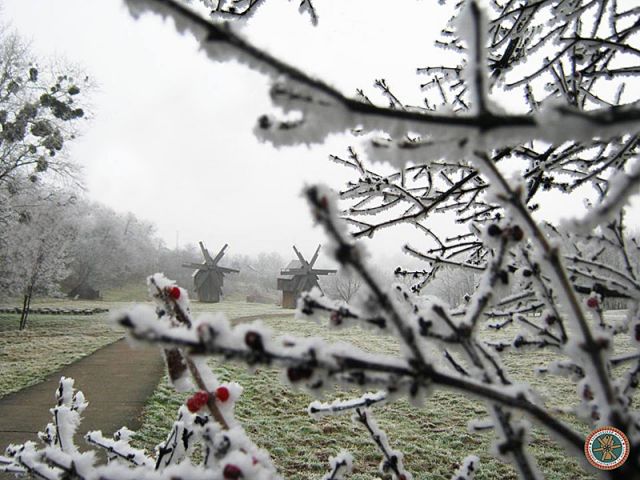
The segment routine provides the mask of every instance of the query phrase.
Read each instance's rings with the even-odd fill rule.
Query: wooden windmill
[[[324,269],[314,269],[313,266],[319,256],[320,244],[310,262],[307,262],[294,245],[293,249],[299,260],[292,260],[283,271],[281,269],[281,276],[277,280],[277,288],[283,292],[283,297],[282,304],[283,308],[295,308],[297,300],[301,293],[310,290],[315,286],[319,287],[318,278],[319,275],[327,275],[332,273],[336,273],[336,270]]]
[[[197,269],[193,275],[194,279],[194,285],[198,295],[199,301],[204,302],[215,303],[219,302],[222,294],[222,290],[224,274],[229,273],[237,273],[240,271],[235,269],[219,266],[218,263],[224,255],[228,245],[227,243],[213,259],[201,241],[199,243],[204,259],[204,263],[200,264],[196,263],[183,264],[183,267]]]

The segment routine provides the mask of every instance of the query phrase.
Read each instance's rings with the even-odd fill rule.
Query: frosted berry
[[[206,405],[209,399],[209,394],[203,391],[199,391],[187,400],[186,405],[190,412],[195,413],[199,410]]]
[[[231,464],[227,464],[224,468],[223,473],[224,479],[227,480],[235,480],[241,478],[243,475],[241,469],[235,465]]]
[[[489,236],[494,237],[499,236],[502,232],[501,228],[497,225],[496,224],[492,224],[488,227],[487,232]]]
[[[263,129],[267,129],[271,127],[272,123],[270,119],[267,115],[263,115],[259,117],[258,122],[260,128]]]
[[[342,316],[339,312],[335,311],[333,311],[330,317],[330,321],[331,325],[336,326],[338,326],[342,324]]]
[[[263,350],[262,338],[260,334],[254,331],[248,331],[245,335],[245,342],[247,346],[254,350]]]
[[[180,298],[181,294],[180,288],[176,286],[173,286],[168,288],[168,293],[169,295],[172,299],[177,300]]]
[[[598,299],[594,297],[589,297],[586,302],[588,307],[594,309],[598,308],[599,304]]]
[[[511,230],[511,237],[515,242],[521,241],[524,237],[524,233],[521,227],[517,226],[512,227]]]
[[[303,366],[298,367],[291,367],[287,369],[287,375],[288,379],[292,382],[296,382],[308,379],[312,376],[313,372],[311,368]]]
[[[216,389],[215,394],[216,397],[219,401],[224,402],[228,400],[230,396],[230,394],[229,389],[225,386],[221,386]]]

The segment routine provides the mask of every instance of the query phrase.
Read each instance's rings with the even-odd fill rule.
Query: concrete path
[[[78,437],[89,431],[98,430],[109,436],[123,426],[136,431],[140,426],[140,416],[146,400],[155,390],[165,371],[161,350],[156,346],[139,346],[132,349],[126,340],[122,339],[106,346],[49,376],[46,380],[0,399],[0,454],[11,443],[23,443],[28,440],[37,441],[37,435],[52,419],[49,410],[55,403],[55,394],[61,376],[75,378],[75,389],[82,390],[89,404],[83,415],[83,419],[78,432]],[[249,316],[232,319],[233,323],[263,318],[290,316],[293,312],[284,312]],[[75,441],[82,451],[86,444],[80,437]],[[0,473],[0,480],[15,477]]]
[[[139,429],[140,423],[139,416],[147,399],[155,389],[164,372],[164,364],[159,347],[152,346],[131,348],[126,340],[122,339],[104,347],[74,363],[49,376],[45,381],[4,397],[0,399],[0,448],[2,452],[9,443],[22,443],[28,440],[37,440],[37,435],[51,420],[50,408],[55,405],[55,393],[61,376],[74,378],[76,389],[82,390],[90,404],[84,412],[79,434],[83,434],[92,430],[100,430],[109,435],[124,425],[133,430]],[[79,438],[76,443],[80,446],[85,443]]]

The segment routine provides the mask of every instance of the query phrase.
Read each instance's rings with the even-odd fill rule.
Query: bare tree
[[[436,274],[432,276],[428,286],[424,289],[424,293],[434,295],[446,302],[449,306],[454,308],[462,306],[462,304],[468,301],[476,288],[476,280],[474,274],[465,270],[448,267],[443,267],[438,269]]]
[[[325,292],[329,297],[336,298],[345,302],[349,302],[360,289],[362,285],[360,278],[348,271],[341,269],[334,275],[322,280],[321,283]]]
[[[103,478],[120,475],[130,479],[156,468],[158,478],[188,478],[209,473],[226,478],[273,478],[271,462],[263,457],[250,461],[254,446],[233,439],[229,410],[220,409],[227,395],[201,359],[204,354],[255,365],[281,366],[289,382],[315,393],[336,385],[378,391],[346,402],[311,403],[311,415],[354,413],[381,451],[383,472],[395,479],[410,479],[399,451],[393,449],[372,416],[372,408],[405,397],[416,401],[436,389],[448,389],[483,400],[491,420],[474,426],[494,431],[497,457],[512,464],[523,480],[542,478],[536,460],[528,451],[530,420],[545,428],[568,454],[584,459],[585,431],[605,427],[621,442],[601,463],[603,477],[630,480],[640,476],[640,457],[634,454],[640,446],[640,415],[634,402],[640,375],[640,272],[637,267],[638,239],[626,235],[625,205],[640,183],[637,136],[640,128],[637,88],[625,88],[640,72],[637,36],[640,26],[640,9],[602,0],[493,2],[485,10],[474,0],[459,2],[439,44],[451,51],[445,64],[418,68],[418,74],[426,76],[424,105],[410,105],[381,78],[374,83],[387,104],[378,107],[363,90],[353,99],[246,40],[228,24],[213,20],[251,15],[263,1],[204,2],[214,19],[175,0],[132,0],[127,3],[136,15],[149,10],[174,18],[180,29],[192,31],[212,58],[234,58],[272,77],[271,99],[280,110],[257,119],[256,134],[279,145],[321,142],[331,133],[357,128],[360,133],[344,158],[333,157],[356,171],[357,179],[337,194],[323,185],[305,190],[314,218],[325,229],[334,258],[360,278],[365,292],[349,305],[326,298],[315,290],[304,297],[301,314],[328,313],[333,327],[366,326],[395,337],[403,348],[398,356],[374,355],[355,347],[290,336],[281,341],[259,324],[230,325],[219,319],[192,319],[180,289],[159,275],[150,279],[158,309],[140,307],[118,318],[135,339],[162,344],[174,381],[190,374],[200,391],[189,400],[194,412],[206,411],[206,422],[182,414],[159,453],[175,452],[182,447],[170,439],[197,438],[215,454],[194,467],[178,455],[173,471],[165,455],[125,470],[110,465],[98,471]],[[410,224],[424,233],[424,242],[403,248],[426,263],[423,271],[409,272],[417,279],[412,288],[382,283],[358,240],[399,224]],[[535,388],[520,379],[499,357],[506,351],[524,355],[547,350],[555,355],[540,371],[547,375],[564,374],[576,381],[576,399],[568,408],[582,428],[569,424],[558,411],[541,402]],[[420,294],[443,266],[468,271],[479,279],[468,302],[453,308]],[[69,452],[44,450],[34,465],[32,455],[13,454],[6,465],[32,471],[53,464],[56,474],[85,478],[97,472]],[[545,191],[561,192],[572,203],[585,187],[591,187],[589,211],[560,226],[537,217]],[[624,298],[629,308],[625,320],[612,322],[602,312],[602,297]],[[496,102],[504,92],[521,93],[524,103],[520,113],[504,112]],[[527,331],[498,341],[484,335],[483,325],[500,331],[515,322]],[[342,478],[350,469],[351,457],[343,453],[332,460],[329,479]],[[454,478],[472,478],[479,467],[477,457],[466,457]],[[390,162],[397,170],[391,175],[378,174],[366,163],[369,156]],[[458,232],[440,231],[446,214],[465,229]],[[602,262],[602,252],[614,250],[623,268]],[[116,450],[124,458],[137,458],[126,441]],[[300,6],[315,22],[318,18],[311,0]],[[621,342],[633,347],[623,355],[616,348]],[[206,423],[202,430],[190,425]]]

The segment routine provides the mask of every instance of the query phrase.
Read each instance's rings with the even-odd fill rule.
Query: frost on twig
[[[464,460],[462,465],[456,473],[451,480],[473,480],[478,470],[479,458],[476,456],[469,456]]]
[[[379,468],[381,473],[385,474],[391,473],[393,480],[410,480],[414,477],[405,470],[403,462],[403,455],[400,451],[391,449],[386,433],[382,431],[368,409],[356,408],[353,417],[354,421],[362,424],[368,432],[371,438],[383,455],[383,459]]]
[[[168,479],[182,479],[209,478],[225,480],[241,478],[254,479],[272,479],[279,478],[267,453],[254,445],[239,426],[224,430],[209,414],[200,411],[205,405],[197,405],[193,398],[180,408],[177,418],[165,441],[158,445],[155,458],[138,449],[131,446],[132,432],[125,428],[120,429],[109,439],[99,431],[89,432],[84,437],[88,445],[104,450],[107,455],[107,464],[99,465],[94,450],[81,453],[73,441],[73,433],[80,424],[79,412],[87,405],[81,392],[73,392],[73,380],[62,377],[58,394],[58,403],[52,410],[54,421],[39,436],[43,446],[29,441],[21,445],[11,445],[7,448],[6,457],[0,457],[0,471],[18,474],[28,474],[48,480],[77,479],[82,480],[105,479],[137,479],[141,478]],[[202,461],[196,464],[192,463],[190,455],[196,449],[200,449]],[[229,397],[218,394],[218,401],[223,403],[229,401]]]
[[[294,337],[277,338],[260,322],[231,327],[223,316],[190,317],[185,291],[158,275],[151,282],[156,308],[138,307],[116,317],[133,339],[162,345],[175,387],[190,388],[187,378],[200,390],[192,402],[206,409],[207,426],[201,429],[206,451],[204,468],[215,467],[237,427],[232,414],[211,394],[222,387],[200,358],[206,355],[254,366],[266,365],[282,369],[285,381],[317,395],[339,385],[365,392],[361,398],[309,405],[314,416],[353,410],[383,454],[383,469],[400,479],[408,473],[367,410],[405,398],[418,405],[436,389],[445,389],[481,400],[490,419],[472,422],[472,431],[492,431],[495,457],[512,464],[522,479],[542,478],[529,446],[532,421],[547,431],[570,455],[583,456],[583,432],[606,424],[622,430],[630,440],[632,452],[640,448],[640,415],[634,402],[640,377],[640,289],[639,240],[625,225],[625,205],[637,189],[640,113],[637,92],[640,10],[605,1],[575,2],[460,2],[437,44],[449,51],[442,64],[418,67],[425,106],[412,106],[383,78],[373,83],[389,105],[379,106],[361,89],[353,100],[326,81],[314,78],[246,39],[232,24],[218,23],[175,0],[128,0],[133,15],[149,10],[173,19],[178,30],[191,32],[213,60],[237,60],[271,78],[271,96],[275,109],[256,120],[256,135],[279,145],[323,142],[330,133],[358,131],[346,154],[330,158],[353,171],[356,178],[337,193],[318,185],[305,190],[314,218],[330,240],[329,251],[338,262],[362,281],[364,293],[350,303],[338,302],[312,290],[301,297],[298,319],[327,315],[332,328],[364,327],[397,339],[399,355],[378,355],[347,345]],[[424,234],[421,240],[403,248],[424,266],[396,269],[396,278],[406,282],[390,285],[376,274],[360,240],[405,224]],[[537,368],[546,375],[562,375],[574,382],[576,395],[565,408],[581,426],[575,428],[503,359],[504,355],[532,356],[549,351],[553,358]],[[165,472],[186,462],[192,443],[176,442],[187,432],[201,427],[184,409],[158,453]],[[470,286],[450,304],[425,294],[450,271],[465,274]],[[67,457],[49,454],[46,463],[37,464],[33,445],[25,445],[15,468],[42,469],[42,476],[70,469]],[[586,213],[560,225],[547,218],[545,206],[561,194],[574,206],[588,196]],[[210,6],[224,17],[249,15],[262,2],[240,2],[232,13],[229,1]],[[632,456],[608,478],[637,479],[640,459]],[[454,478],[471,478],[477,470],[477,458],[468,456]],[[341,478],[350,463],[343,455],[335,458],[327,478]],[[505,111],[497,100],[506,96],[521,103]],[[612,319],[606,311],[614,303],[627,313]],[[303,1],[299,6],[314,18],[315,4]],[[372,163],[387,160],[394,169],[390,174]],[[43,437],[55,445],[55,428],[49,428]],[[451,231],[440,227],[453,222]]]
[[[353,466],[353,457],[349,452],[343,451],[330,459],[330,472],[323,477],[323,480],[343,480],[351,473]]]
[[[587,112],[565,105],[544,107],[537,116],[484,112],[473,115],[447,115],[414,108],[408,109],[378,107],[367,102],[349,98],[329,84],[308,75],[294,66],[288,64],[248,41],[226,24],[217,24],[177,0],[129,0],[127,4],[134,16],[148,10],[173,18],[179,31],[191,31],[211,57],[217,61],[233,58],[246,64],[252,69],[269,75],[274,81],[272,96],[274,103],[288,114],[295,112],[302,116],[294,123],[272,118],[268,121],[260,121],[255,133],[279,145],[321,142],[331,133],[348,131],[356,127],[368,132],[383,131],[391,140],[382,148],[377,148],[379,135],[366,136],[365,146],[380,157],[405,162],[413,155],[413,147],[429,147],[429,153],[441,155],[457,155],[480,139],[483,145],[494,148],[534,139],[554,141],[590,138],[597,135],[613,136],[621,134],[640,122],[640,111],[634,104],[616,108],[605,107]],[[420,135],[419,142],[406,142],[405,138],[410,131]],[[441,143],[444,137],[450,142]],[[303,8],[309,2],[302,2]]]

